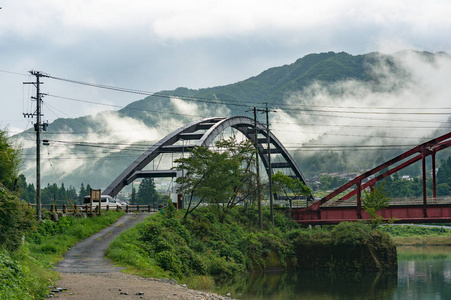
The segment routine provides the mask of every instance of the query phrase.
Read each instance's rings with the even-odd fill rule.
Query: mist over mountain
[[[97,188],[105,188],[132,162],[153,144],[176,129],[190,122],[207,117],[243,115],[253,117],[248,110],[253,107],[264,108],[266,104],[272,111],[270,115],[271,129],[292,155],[307,178],[312,178],[321,173],[335,173],[358,172],[369,168],[413,147],[419,143],[449,131],[451,127],[450,104],[451,55],[444,53],[404,51],[390,55],[375,53],[360,55],[332,52],[308,55],[291,64],[269,69],[256,76],[233,84],[196,90],[183,87],[170,91],[163,91],[134,102],[116,111],[108,111],[73,119],[58,119],[49,125],[48,131],[42,133],[42,140],[49,140],[50,145],[42,148],[41,168],[43,185],[55,182],[78,187],[83,182]],[[29,182],[34,182],[35,165],[34,130],[29,130],[15,136],[23,145],[25,157],[23,171]],[[449,151],[442,151],[441,156],[449,155]],[[259,121],[264,122],[264,115],[259,115]],[[409,172],[417,172],[413,166]]]

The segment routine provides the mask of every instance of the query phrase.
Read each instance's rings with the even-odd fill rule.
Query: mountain
[[[43,138],[50,141],[48,151],[50,165],[44,165],[42,172],[43,182],[64,182],[66,186],[72,185],[78,188],[82,182],[103,189],[135,159],[155,142],[184,124],[204,117],[244,115],[251,116],[247,110],[253,106],[264,107],[265,103],[278,112],[272,115],[271,125],[275,133],[287,147],[308,176],[314,176],[325,171],[336,172],[351,171],[372,165],[366,157],[381,156],[381,153],[354,153],[332,150],[311,152],[295,150],[302,145],[324,145],[341,142],[347,145],[369,144],[377,138],[377,143],[393,143],[395,136],[391,136],[390,129],[384,130],[376,124],[369,129],[362,129],[364,124],[376,123],[377,119],[370,121],[352,115],[340,116],[340,106],[368,108],[372,106],[393,107],[406,104],[407,94],[428,79],[422,77],[421,68],[443,69],[451,60],[449,54],[406,51],[389,55],[374,53],[359,55],[332,52],[307,55],[290,64],[268,69],[258,75],[232,84],[196,90],[182,87],[169,91],[163,91],[134,102],[117,111],[108,111],[89,116],[72,119],[58,119],[49,125],[49,131],[43,133]],[[34,170],[33,155],[25,161],[24,172],[29,181],[34,180]],[[23,140],[26,148],[34,134],[31,129],[15,137]],[[410,100],[409,105],[417,107],[425,104],[424,100]],[[432,130],[410,142],[414,143],[433,134]],[[395,149],[382,153],[387,158],[400,151]],[[449,123],[444,123],[443,128],[437,130],[449,130]],[[432,107],[441,107],[433,101],[428,104]],[[359,128],[352,128],[348,123],[363,126]],[[296,134],[291,134],[286,128],[292,128]],[[357,161],[354,166],[349,162],[353,159]],[[351,141],[344,137],[356,137]],[[33,153],[31,148],[25,153]]]

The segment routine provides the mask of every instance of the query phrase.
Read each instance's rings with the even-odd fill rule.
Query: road
[[[116,272],[121,270],[124,268],[115,267],[110,260],[104,257],[105,252],[111,242],[122,232],[134,226],[145,219],[150,214],[144,213],[137,214],[129,213],[119,219],[117,222],[84,240],[76,244],[64,255],[64,259],[58,263],[55,269],[56,271],[64,273],[103,273]]]

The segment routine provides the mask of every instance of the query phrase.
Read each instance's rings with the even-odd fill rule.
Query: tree
[[[83,183],[81,183],[81,184],[78,196],[78,203],[81,203],[82,204],[84,200],[84,197],[88,195],[89,193],[89,191],[86,191],[86,190]]]
[[[362,199],[363,208],[370,217],[371,219],[371,224],[373,229],[382,223],[383,217],[376,213],[384,208],[388,207],[390,198],[388,197],[383,185],[378,185],[380,186],[376,187],[369,192],[364,189],[364,196]]]
[[[20,198],[29,203],[35,203],[36,197],[36,193],[35,188],[33,184],[28,184],[26,180],[26,177],[22,174],[20,175],[19,176],[19,181],[18,185],[19,187],[18,191],[21,196],[22,197]]]
[[[1,183],[10,190],[14,189],[15,182],[18,176],[19,169],[21,161],[21,156],[22,152],[20,147],[16,147],[13,143],[8,135],[7,130],[0,129],[0,183]]]
[[[288,200],[291,208],[292,206],[292,200],[298,199],[302,196],[311,196],[311,189],[308,187],[300,180],[298,178],[294,179],[286,175],[279,171],[272,176],[274,191],[276,193],[283,193]]]
[[[135,203],[136,199],[136,189],[133,185],[132,190],[130,202],[131,203]]]
[[[255,189],[249,189],[249,184],[256,182],[248,179],[256,175],[251,171],[254,161],[255,150],[252,142],[248,140],[238,143],[234,137],[214,143],[221,151],[213,151],[205,147],[196,146],[190,152],[190,156],[188,157],[175,160],[178,164],[174,169],[183,172],[184,176],[176,179],[176,181],[179,185],[178,192],[184,194],[188,202],[188,206],[184,218],[201,204],[206,201],[224,209],[228,209],[252,195]]]
[[[143,205],[152,204],[152,207],[155,207],[156,203],[158,199],[158,194],[155,188],[155,184],[153,178],[144,178],[140,184],[135,203],[139,205]]]

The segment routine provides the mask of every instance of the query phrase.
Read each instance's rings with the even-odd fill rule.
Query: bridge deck
[[[390,201],[389,207],[380,211],[379,214],[386,221],[390,221],[401,223],[407,222],[414,223],[436,223],[451,222],[451,196],[442,198],[428,199],[426,207],[423,203],[423,199],[394,199]],[[359,214],[356,204],[356,200],[349,200],[345,201],[335,201],[329,204],[321,206],[319,210],[312,210],[308,208],[293,208],[292,213],[293,219],[302,224],[336,224],[340,222],[347,221],[370,220],[370,216],[362,209]]]

